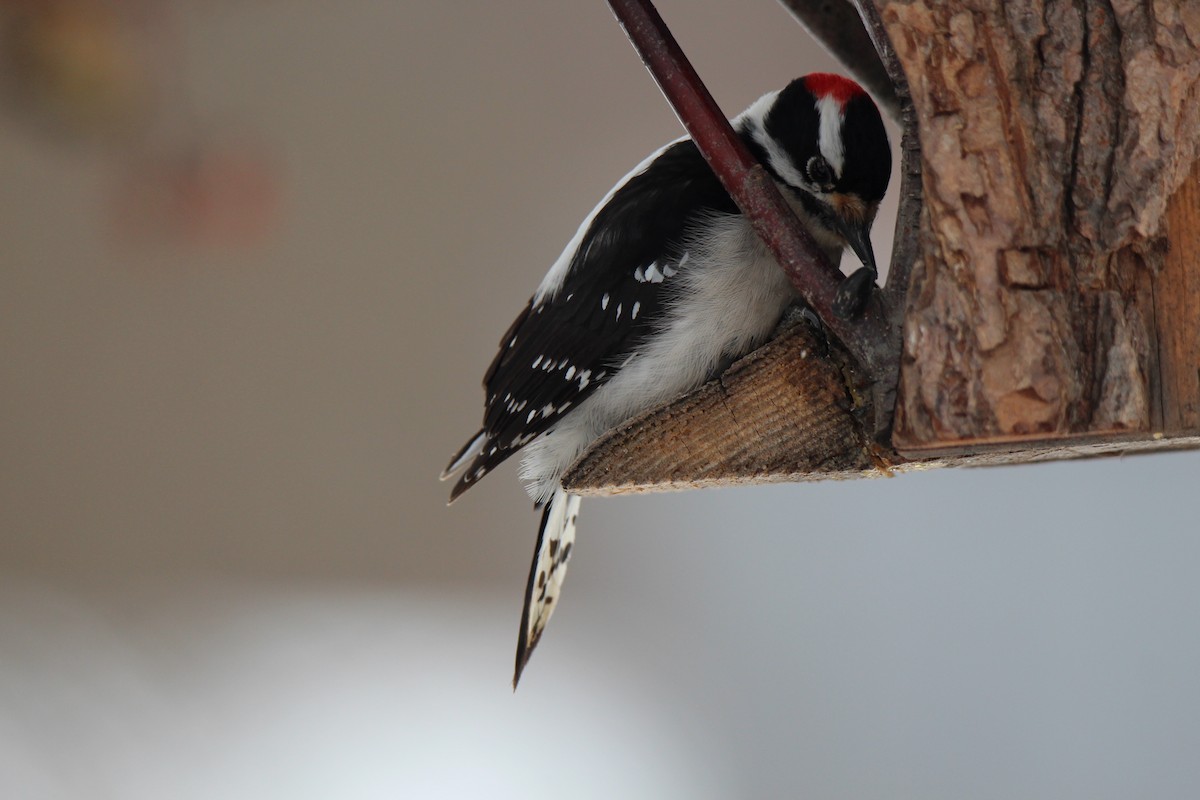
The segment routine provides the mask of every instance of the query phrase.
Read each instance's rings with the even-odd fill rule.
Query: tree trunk
[[[908,72],[921,140],[925,208],[921,225],[921,254],[914,266],[905,316],[904,349],[894,443],[902,453],[973,452],[982,446],[1010,445],[1068,438],[1197,431],[1197,260],[1187,244],[1194,241],[1194,188],[1177,195],[1174,232],[1165,211],[1196,161],[1200,113],[1200,3],[1146,2],[886,2],[876,4],[898,56]]]

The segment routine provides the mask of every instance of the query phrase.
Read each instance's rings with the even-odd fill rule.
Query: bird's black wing
[[[452,492],[451,500],[538,435],[603,384],[655,327],[675,274],[687,269],[686,236],[689,226],[705,214],[736,213],[737,209],[690,139],[667,146],[645,169],[627,180],[595,214],[573,256],[559,289],[539,302],[533,299],[500,341],[500,350],[485,375],[486,409],[482,432],[463,449],[447,471],[453,472],[471,452],[479,451]]]

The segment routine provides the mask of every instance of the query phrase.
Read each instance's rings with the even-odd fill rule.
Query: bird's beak
[[[844,238],[852,250],[872,273],[878,274],[877,267],[869,234],[870,228],[870,221],[866,220],[858,221],[847,221],[842,216],[834,215],[834,223],[838,231]]]

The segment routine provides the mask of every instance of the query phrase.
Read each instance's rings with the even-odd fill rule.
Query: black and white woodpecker
[[[524,600],[516,658],[514,687],[558,600],[573,545],[580,498],[563,490],[562,475],[597,437],[639,413],[697,387],[733,359],[761,345],[798,295],[689,138],[682,138],[653,153],[610,190],[581,225],[501,341],[500,350],[484,376],[486,407],[482,429],[453,458],[442,479],[462,473],[450,496],[452,501],[518,450],[525,450],[520,476],[543,513]],[[769,172],[818,245],[835,265],[848,246],[864,265],[841,285],[836,305],[844,315],[858,312],[878,274],[868,233],[890,178],[891,151],[877,106],[857,83],[838,75],[819,73],[794,80],[785,89],[765,95],[732,121],[736,131]]]

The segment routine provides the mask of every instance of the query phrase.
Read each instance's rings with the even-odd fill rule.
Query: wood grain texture
[[[1169,246],[1161,272],[1153,283],[1161,383],[1161,429],[1171,435],[1200,430],[1200,161],[1189,178],[1171,200],[1167,212]]]
[[[708,486],[884,475],[890,464],[864,431],[863,421],[868,415],[867,398],[852,387],[854,376],[847,373],[849,356],[826,342],[805,320],[793,320],[775,340],[734,364],[724,374],[683,398],[640,416],[602,438],[585,453],[564,478],[564,486],[571,492],[586,494],[611,494]]]
[[[878,0],[877,7],[908,77],[920,128],[925,206],[921,227],[921,251],[909,295],[894,442],[907,455],[973,451],[989,444],[1156,429],[1159,386],[1155,294],[1144,289],[1163,269],[1163,223],[1168,200],[1190,171],[1197,153],[1200,106],[1194,99],[1200,76],[1200,4],[1129,0],[1003,1]]]

